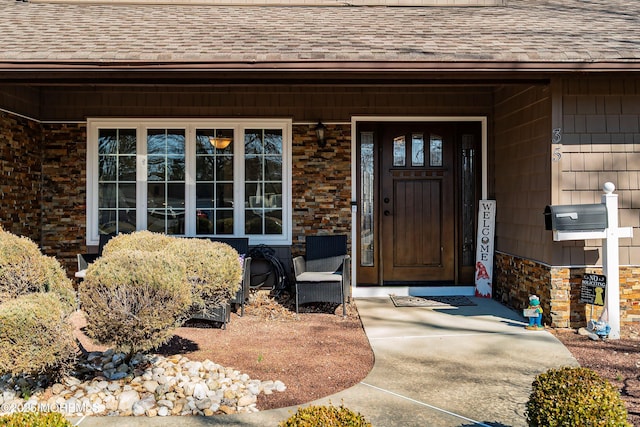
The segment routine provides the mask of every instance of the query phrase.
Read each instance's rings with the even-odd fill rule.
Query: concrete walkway
[[[578,364],[567,349],[549,332],[527,331],[519,314],[492,300],[471,298],[476,305],[447,309],[436,309],[421,307],[395,307],[389,297],[377,298],[357,298],[356,303],[367,335],[375,355],[375,366],[362,383],[311,404],[341,404],[364,415],[375,427],[410,426],[429,427],[478,426],[526,426],[524,411],[535,376],[546,369]],[[73,421],[84,427],[121,426],[261,426],[276,426],[298,409],[293,407],[248,414],[207,417],[132,418],[89,417]]]

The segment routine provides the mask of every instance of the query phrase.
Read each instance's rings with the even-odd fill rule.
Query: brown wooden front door
[[[450,281],[455,280],[455,236],[454,157],[452,124],[446,123],[428,123],[401,123],[385,126],[382,136],[381,187],[381,227],[382,275],[384,283]]]

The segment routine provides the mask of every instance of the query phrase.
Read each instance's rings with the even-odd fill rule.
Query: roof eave
[[[310,61],[288,62],[138,62],[106,62],[36,61],[15,62],[0,60],[0,72],[20,71],[25,72],[57,71],[62,72],[147,72],[152,71],[175,72],[265,72],[272,71],[301,72],[392,72],[396,73],[409,72],[520,72],[595,72],[636,71],[640,70],[640,61],[636,60],[623,61],[583,62],[570,62],[566,61],[548,62],[468,61],[437,62],[421,61],[402,62],[384,61],[353,62],[349,61]]]

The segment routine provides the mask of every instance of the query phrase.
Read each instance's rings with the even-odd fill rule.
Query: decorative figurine
[[[534,295],[530,295],[529,300],[529,306],[525,309],[523,313],[525,317],[528,317],[530,323],[525,328],[529,330],[544,330],[544,326],[542,324],[542,315],[543,311],[540,305],[540,301],[538,296]]]

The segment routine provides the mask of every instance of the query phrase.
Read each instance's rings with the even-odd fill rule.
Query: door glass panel
[[[442,148],[442,137],[438,135],[431,134],[430,139],[430,167],[443,167]]]
[[[462,235],[462,264],[465,266],[473,266],[475,259],[475,182],[474,178],[475,170],[475,147],[474,134],[464,134],[462,137]]]
[[[406,147],[405,136],[399,136],[394,138],[393,145],[393,167],[404,167],[406,164]]]
[[[422,133],[412,135],[412,166],[416,167],[420,167],[424,166],[424,137]]]
[[[360,197],[361,203],[360,217],[361,223],[361,234],[360,238],[361,242],[360,265],[365,266],[374,266],[374,141],[372,132],[361,132],[361,157],[360,161],[361,175],[360,179],[361,183],[361,193]]]

